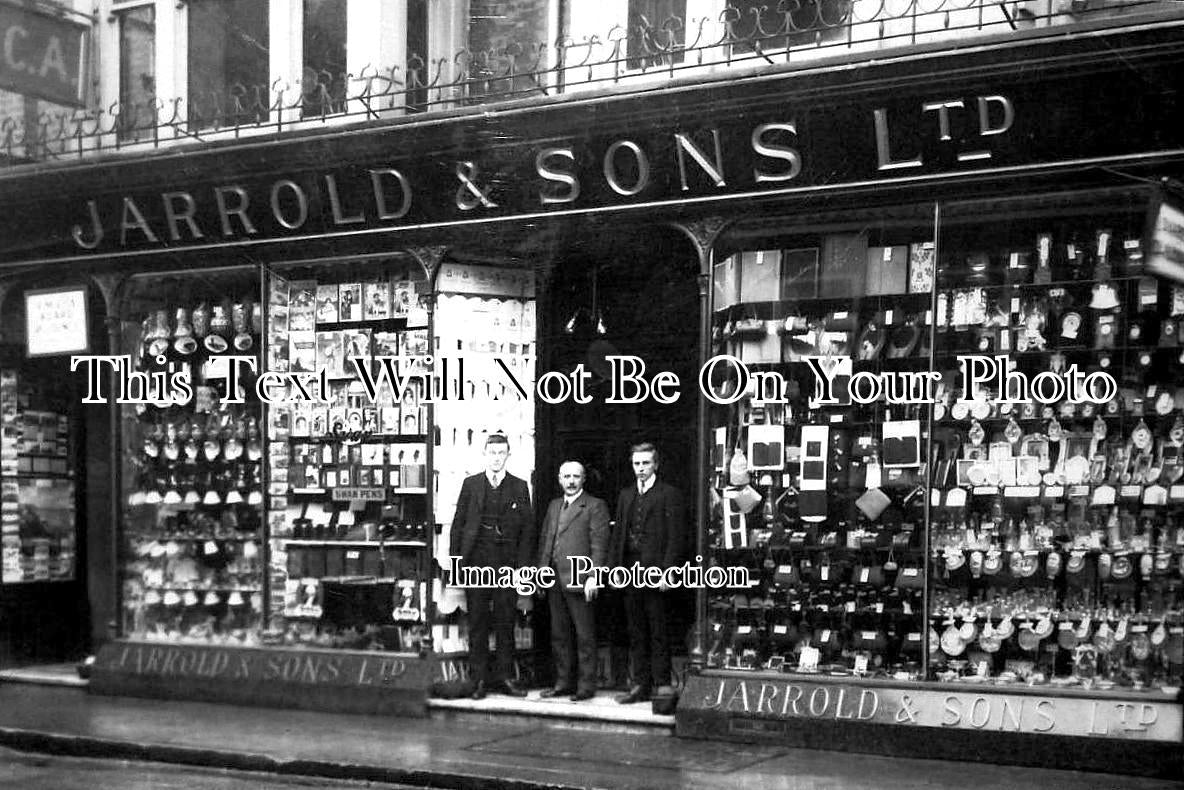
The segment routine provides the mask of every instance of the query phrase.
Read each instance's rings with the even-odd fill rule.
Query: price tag
[[[206,555],[210,555],[218,553],[218,546],[214,541],[210,540],[204,543],[203,550]]]
[[[844,421],[846,415],[840,414],[831,414],[830,417],[830,423],[839,423]]]
[[[997,493],[998,489],[994,486],[977,486],[972,489],[972,493],[975,495],[989,495]]]
[[[884,610],[884,606],[883,602],[876,602],[874,609],[877,614],[882,614]]]
[[[1065,622],[1061,622],[1058,627],[1060,631],[1068,631],[1073,630],[1073,624],[1067,621]]]
[[[901,570],[900,572],[903,576],[908,577],[917,577],[919,574],[919,569],[914,567],[909,567]]]
[[[985,659],[976,665],[976,675],[979,677],[984,678],[989,676],[989,664]]]
[[[845,605],[845,611],[849,613],[854,613],[856,610],[856,605],[854,601],[847,601]]]
[[[859,577],[860,583],[868,583],[870,576],[870,568],[866,567],[860,568],[860,575]]]
[[[849,318],[849,311],[838,311],[833,314],[833,320],[843,320]]]
[[[854,672],[861,675],[866,673],[868,669],[868,656],[863,654],[855,656],[854,667]]]
[[[1013,297],[1011,301],[1010,313],[1015,314],[1019,313],[1021,309],[1020,299],[1017,297]]]
[[[775,625],[772,632],[776,635],[785,635],[788,633],[788,629],[786,625]]]
[[[752,625],[742,625],[737,627],[737,633],[741,635],[746,635],[752,633]]]
[[[793,570],[793,565],[783,564],[777,567],[776,573],[786,575],[792,574]]]
[[[820,633],[819,641],[824,644],[830,641],[831,629],[825,629]]]
[[[1059,498],[1064,496],[1064,486],[1047,486],[1043,495],[1047,498]]]
[[[921,642],[921,637],[920,633],[914,633],[907,634],[906,641],[911,642]]]
[[[359,550],[350,550],[346,552],[346,560],[356,560],[360,559],[360,554],[361,554]]]
[[[873,631],[861,631],[861,638],[865,641],[874,641],[877,637],[877,632]]]
[[[1135,239],[1129,239],[1125,240],[1123,246],[1124,250],[1134,250],[1139,249],[1140,245],[1140,241]]]
[[[885,324],[890,325],[894,323],[894,312],[891,308],[885,311]]]
[[[1142,487],[1139,485],[1125,485],[1120,488],[1119,495],[1124,498],[1138,498],[1142,492]]]
[[[1145,624],[1139,625],[1132,625],[1129,630],[1133,633],[1145,633],[1149,630],[1149,626]]]
[[[799,671],[816,671],[820,660],[820,653],[818,649],[808,645],[801,650],[798,667]]]
[[[819,570],[820,579],[823,581],[829,581],[830,573],[830,565],[822,565]]]

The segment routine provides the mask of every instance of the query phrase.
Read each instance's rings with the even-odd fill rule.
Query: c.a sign
[[[30,9],[0,3],[0,88],[63,105],[82,106],[84,102],[89,27]]]

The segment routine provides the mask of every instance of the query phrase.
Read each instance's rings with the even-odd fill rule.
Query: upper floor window
[[[263,0],[200,0],[188,4],[188,91],[189,123],[192,128],[246,124],[268,119],[270,103],[268,3]]]
[[[345,111],[345,96],[348,85],[346,80],[347,24],[346,9],[348,0],[303,0],[303,74],[302,78],[303,116],[310,117]]]
[[[686,0],[628,0],[628,34],[626,44],[627,68],[632,69],[666,66],[683,62],[686,31]]]
[[[155,38],[155,6],[150,4],[116,11],[119,39],[119,117],[117,130],[120,140],[134,140],[151,133],[152,127],[156,125]]]

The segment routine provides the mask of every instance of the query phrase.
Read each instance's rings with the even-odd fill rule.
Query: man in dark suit
[[[506,436],[491,434],[484,445],[486,471],[466,478],[463,482],[450,532],[450,554],[461,557],[461,566],[521,568],[530,564],[534,550],[535,526],[528,487],[525,481],[506,472],[505,468],[510,450]],[[513,682],[515,604],[518,596],[515,589],[465,588],[469,622],[470,666],[475,685],[473,699],[481,699],[491,690],[514,696],[524,697],[526,692]],[[492,680],[490,676],[488,637],[492,620],[496,641],[496,665]]]
[[[610,545],[608,565],[670,568],[679,565],[684,561],[687,533],[683,495],[678,489],[657,479],[659,456],[654,444],[644,443],[631,447],[631,462],[637,483],[622,490],[617,501],[615,526]],[[627,694],[617,697],[617,703],[628,704],[648,700],[656,689],[671,682],[671,665],[668,638],[668,598],[664,584],[660,589],[625,589],[624,604],[629,635],[634,685]]]
[[[593,601],[597,593],[596,579],[591,575],[581,584],[574,585],[569,557],[589,557],[594,565],[603,567],[607,553],[609,534],[609,512],[605,502],[584,492],[585,468],[577,461],[567,461],[560,466],[559,480],[564,495],[551,501],[544,520],[537,567],[553,567],[556,572],[556,585],[547,592],[551,621],[551,644],[556,667],[556,686],[542,693],[543,698],[570,694],[572,702],[593,698],[596,687],[596,649]],[[578,668],[578,683],[572,687],[573,662]],[[575,631],[575,651],[572,642],[572,627]]]

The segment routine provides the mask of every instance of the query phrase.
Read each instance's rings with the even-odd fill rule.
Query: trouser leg
[[[551,644],[556,673],[555,688],[571,688],[573,654],[571,636],[572,621],[564,594],[561,590],[552,589],[547,592],[550,615]]]

